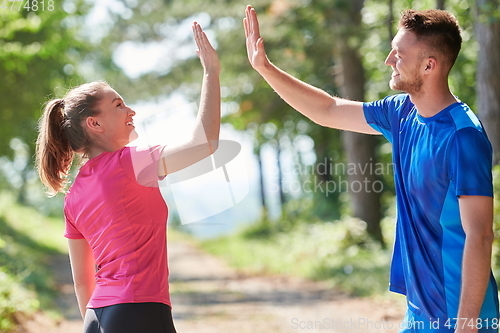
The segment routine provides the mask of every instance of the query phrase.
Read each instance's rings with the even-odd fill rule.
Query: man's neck
[[[444,109],[450,105],[459,101],[450,91],[447,86],[445,89],[430,89],[422,92],[418,94],[410,94],[410,98],[412,102],[416,107],[419,114],[423,117],[429,118],[437,114]]]

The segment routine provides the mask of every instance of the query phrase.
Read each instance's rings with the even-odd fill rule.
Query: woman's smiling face
[[[138,137],[133,121],[133,117],[136,113],[131,108],[127,106],[121,96],[116,91],[110,88],[103,91],[101,99],[97,106],[100,111],[98,115],[94,117],[101,128],[101,138],[106,144],[119,149],[134,140]]]

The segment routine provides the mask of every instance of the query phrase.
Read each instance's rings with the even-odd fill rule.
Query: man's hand
[[[258,71],[266,66],[269,62],[264,47],[264,42],[260,34],[259,25],[255,9],[250,6],[247,6],[245,12],[245,17],[243,20],[244,27],[246,39],[246,44],[248,56],[250,63],[254,69]]]

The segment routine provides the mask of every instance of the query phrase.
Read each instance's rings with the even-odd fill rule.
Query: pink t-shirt
[[[86,239],[92,249],[96,264],[96,287],[87,307],[94,308],[123,303],[158,302],[170,305],[168,281],[168,268],[166,248],[166,225],[168,214],[168,209],[161,195],[157,183],[158,179],[157,168],[162,146],[156,146],[149,148],[126,147],[114,152],[105,152],[90,160],[81,168],[65,199],[64,209],[66,224],[65,237],[72,239]]]

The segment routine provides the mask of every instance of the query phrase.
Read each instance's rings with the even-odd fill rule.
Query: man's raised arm
[[[247,6],[244,20],[244,26],[246,38],[246,43],[249,60],[252,66],[289,105],[313,121],[323,126],[362,133],[373,134],[381,134],[367,123],[363,113],[363,109],[362,102],[351,101],[332,96],[322,90],[297,79],[277,67],[269,61],[265,52],[263,39],[261,38],[257,16],[255,11],[251,6]]]

